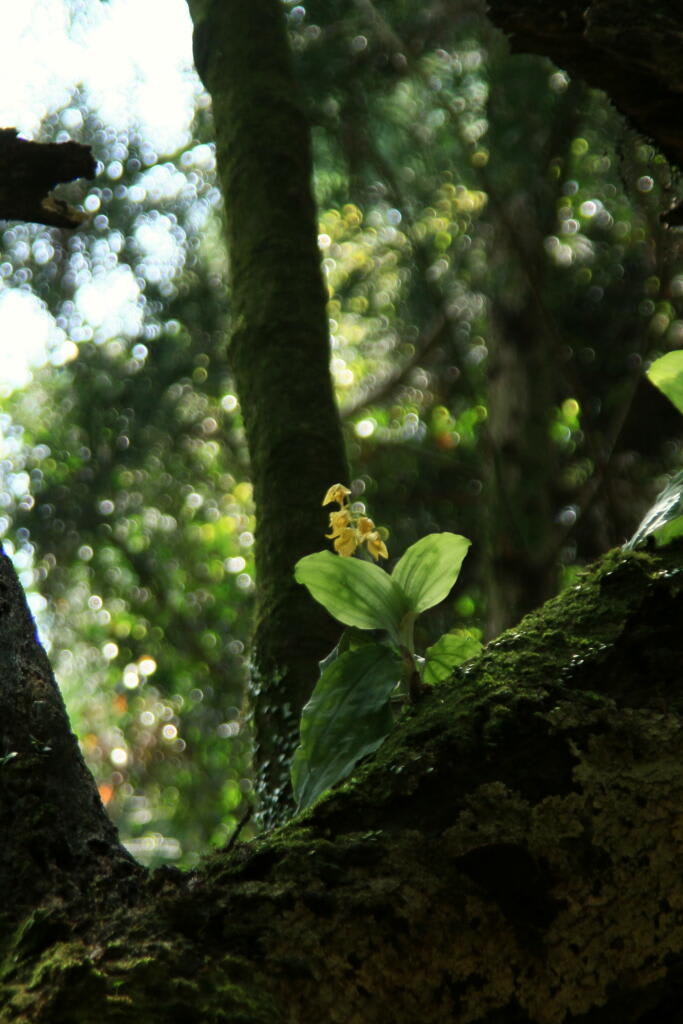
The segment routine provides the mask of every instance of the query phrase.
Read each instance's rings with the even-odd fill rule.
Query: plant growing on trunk
[[[321,675],[301,718],[300,744],[293,757],[291,772],[293,788],[299,809],[308,805],[329,787],[348,775],[359,759],[377,749],[393,726],[395,703],[416,702],[432,684],[449,675],[456,666],[479,653],[480,645],[468,632],[446,633],[421,657],[415,652],[414,623],[420,614],[445,599],[457,579],[471,541],[460,535],[446,532],[427,535],[407,549],[390,574],[375,563],[356,556],[364,547],[374,560],[390,557],[380,531],[369,517],[355,513],[347,500],[352,491],[339,483],[329,488],[321,504],[338,504],[338,510],[329,513],[330,534],[337,555],[322,550],[298,560],[294,576],[331,615],[348,627],[331,653],[320,663]]]

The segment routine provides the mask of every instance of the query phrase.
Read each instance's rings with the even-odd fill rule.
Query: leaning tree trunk
[[[317,219],[312,195],[309,127],[290,58],[281,0],[188,0],[195,23],[194,46],[196,65],[212,96],[220,183],[225,197],[231,272],[231,302],[234,324],[230,352],[250,453],[256,512],[257,617],[252,656],[252,697],[255,721],[257,785],[265,823],[272,823],[291,802],[288,771],[300,713],[318,676],[318,662],[335,644],[339,629],[293,579],[293,566],[300,557],[324,546],[325,518],[320,502],[330,484],[348,480],[341,429],[331,384],[326,298],[317,245]]]
[[[384,1024],[461,1024],[522,1021],[537,1024],[671,1021],[679,1018],[683,967],[683,704],[681,670],[683,659],[683,543],[656,555],[610,553],[583,581],[525,619],[406,714],[378,754],[309,811],[268,837],[221,851],[188,876],[170,867],[138,880],[113,848],[55,697],[47,696],[57,715],[34,738],[61,754],[57,764],[17,721],[17,754],[2,767],[0,795],[6,868],[13,857],[34,912],[7,913],[0,939],[0,1022],[6,1024],[203,1021],[249,1024]],[[3,664],[3,693],[14,674],[19,693],[37,701],[54,692],[41,656],[27,638]],[[31,819],[35,848],[22,847],[20,823],[6,831],[13,798]],[[26,617],[13,583],[0,609],[5,624],[14,615],[24,638]],[[5,868],[3,895],[11,907],[13,890]]]
[[[97,787],[82,758],[75,736],[71,733],[64,705],[46,655],[37,639],[35,627],[11,562],[0,550],[0,891],[2,898],[0,917],[11,920],[45,900],[57,903],[77,900],[88,890],[99,898],[120,899],[120,885],[132,885],[143,871],[118,843],[116,832],[101,803]]]

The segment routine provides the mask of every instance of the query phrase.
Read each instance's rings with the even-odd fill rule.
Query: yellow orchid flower
[[[338,554],[343,557],[349,557],[353,555],[358,545],[357,532],[353,527],[345,527],[340,532],[334,541],[334,547]]]
[[[322,502],[322,506],[335,502],[341,507],[337,510],[329,513],[330,533],[326,534],[327,538],[333,540],[333,545],[338,554],[344,557],[351,557],[362,543],[367,543],[367,548],[373,559],[389,557],[387,548],[375,526],[374,521],[366,516],[355,514],[349,509],[347,498],[352,493],[350,489],[339,483],[329,487]]]
[[[341,506],[345,505],[346,496],[351,494],[351,490],[340,483],[338,483],[329,487],[321,504],[324,506],[330,503],[335,502]]]
[[[377,531],[373,531],[364,535],[363,540],[367,542],[367,547],[369,552],[375,561],[380,557],[387,559],[389,556],[387,548],[384,542]]]
[[[331,539],[339,535],[344,528],[349,526],[351,522],[351,515],[348,509],[345,507],[337,511],[329,513],[329,523],[332,532],[326,536]]]

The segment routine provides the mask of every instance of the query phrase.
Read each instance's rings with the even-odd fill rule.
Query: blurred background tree
[[[355,496],[388,531],[392,557],[426,532],[452,529],[473,539],[472,553],[457,592],[424,620],[424,642],[456,626],[490,639],[571,580],[579,566],[628,536],[665,476],[682,463],[678,417],[643,379],[643,364],[683,342],[683,272],[676,232],[661,225],[677,181],[664,158],[625,125],[606,99],[540,57],[513,56],[476,3],[313,3],[286,5],[291,37],[314,128],[321,254],[328,287],[333,372],[346,427]],[[1,533],[33,597],[78,738],[124,840],[141,859],[192,863],[207,842],[225,842],[250,801],[249,730],[243,694],[253,586],[253,511],[241,417],[225,348],[231,313],[225,294],[226,265],[207,96],[195,82],[195,117],[178,151],[158,153],[139,124],[109,128],[94,96],[74,82],[73,91],[41,120],[40,139],[74,138],[92,145],[102,171],[95,183],[70,189],[92,218],[75,234],[32,225],[7,226],[2,234],[2,289],[41,304],[51,322],[48,362],[24,386],[3,388]],[[71,33],[89,16],[86,6],[73,3]]]

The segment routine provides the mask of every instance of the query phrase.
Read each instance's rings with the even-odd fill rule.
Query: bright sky
[[[21,3],[4,2],[2,15],[3,58],[0,62],[0,127],[16,127],[24,137],[33,138],[44,115],[66,105],[74,85],[84,84],[105,123],[116,130],[137,123],[157,153],[171,153],[189,140],[188,130],[198,89],[198,78],[191,72],[191,23],[185,0],[25,0]],[[0,395],[30,380],[30,366],[44,362],[46,346],[55,328],[52,319],[32,295],[2,286],[0,281]],[[95,321],[111,312],[97,311],[94,291],[86,297]],[[123,283],[108,296],[125,290]]]

